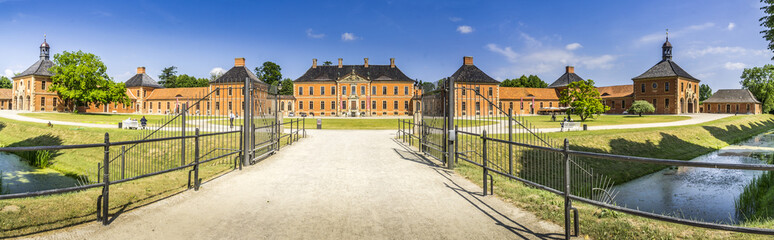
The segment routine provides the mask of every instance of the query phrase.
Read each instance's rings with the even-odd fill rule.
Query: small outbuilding
[[[709,98],[702,102],[703,110],[706,113],[723,113],[746,114],[761,114],[762,112],[761,101],[760,103],[748,89],[721,89]]]

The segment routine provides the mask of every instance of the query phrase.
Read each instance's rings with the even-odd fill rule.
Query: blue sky
[[[536,74],[549,84],[563,73],[565,65],[573,65],[581,77],[595,80],[599,86],[631,84],[631,79],[659,62],[665,29],[669,29],[674,59],[681,67],[714,89],[739,88],[739,78],[743,68],[769,64],[772,55],[761,36],[758,19],[763,15],[758,1],[560,1],[349,1],[334,2],[322,1],[45,1],[0,0],[0,74],[7,76],[22,71],[37,60],[43,33],[47,34],[53,53],[82,50],[96,54],[106,63],[110,75],[120,82],[130,79],[138,66],[145,66],[154,79],[164,67],[176,65],[181,73],[207,78],[214,68],[231,68],[235,57],[245,57],[251,69],[267,60],[281,64],[283,76],[295,79],[310,67],[312,58],[335,63],[339,57],[347,64],[363,64],[363,58],[370,58],[370,64],[389,64],[389,58],[396,57],[396,63],[409,77],[427,81],[434,81],[450,75],[461,65],[463,56],[473,56],[476,65],[496,79],[514,78],[524,74]]]

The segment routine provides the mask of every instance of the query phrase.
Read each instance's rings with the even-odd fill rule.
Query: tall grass
[[[30,165],[37,168],[46,168],[52,164],[51,160],[53,156],[52,152],[45,150],[38,150],[34,151],[30,151],[18,152],[13,153],[20,157],[24,160]]]
[[[763,221],[771,219],[774,215],[774,174],[771,172],[767,172],[762,175],[752,180],[750,184],[745,187],[742,193],[734,203],[736,210],[737,218],[742,221]],[[757,153],[750,156],[759,158],[769,164],[774,164],[774,154],[763,154]]]

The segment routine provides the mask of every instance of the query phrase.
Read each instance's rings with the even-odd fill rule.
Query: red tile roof
[[[523,98],[528,99],[534,98],[540,100],[559,100],[559,97],[555,89],[547,88],[535,88],[513,87],[499,87],[499,99],[519,99]]]

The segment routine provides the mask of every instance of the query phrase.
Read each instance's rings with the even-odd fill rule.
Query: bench
[[[122,122],[122,127],[125,129],[139,129],[139,125],[137,120],[125,120],[123,121]]]
[[[580,122],[561,122],[560,124],[561,128],[560,131],[562,132],[566,130],[568,131],[575,130],[580,130],[582,129],[581,124]]]

